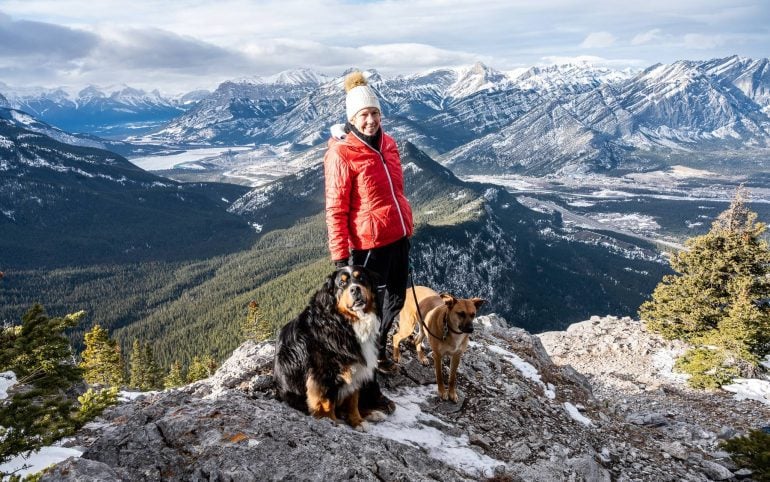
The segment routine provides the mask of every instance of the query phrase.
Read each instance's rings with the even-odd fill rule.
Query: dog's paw
[[[426,366],[430,365],[430,360],[425,356],[423,355],[418,357],[419,361],[423,366]]]
[[[451,390],[448,394],[448,399],[452,401],[453,403],[457,403],[459,399],[457,392],[455,390]]]
[[[446,401],[449,397],[449,395],[448,391],[444,390],[439,390],[438,395],[439,393],[439,398]]]
[[[352,428],[357,431],[362,432],[368,432],[370,427],[369,428],[369,423],[366,421],[362,421],[360,424]]]
[[[387,414],[381,411],[377,410],[371,412],[366,416],[366,420],[372,422],[380,422],[386,419],[387,418]]]

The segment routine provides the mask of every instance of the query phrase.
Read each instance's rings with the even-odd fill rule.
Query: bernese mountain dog
[[[274,375],[277,385],[279,398],[295,408],[319,418],[327,417],[335,421],[344,417],[353,428],[365,429],[364,422],[358,407],[360,389],[363,384],[373,379],[377,363],[377,337],[380,322],[377,315],[375,291],[371,273],[361,266],[346,266],[328,276],[324,284],[311,298],[308,305],[301,313],[282,328],[278,336],[274,366]]]

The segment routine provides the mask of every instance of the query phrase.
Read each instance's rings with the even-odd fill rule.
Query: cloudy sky
[[[213,89],[222,80],[255,76],[269,76],[288,69],[307,68],[335,76],[352,66],[375,69],[386,76],[418,72],[441,66],[456,66],[480,61],[499,70],[580,60],[615,67],[640,67],[682,59],[707,59],[735,54],[756,58],[770,56],[770,2],[763,0],[644,0],[640,1],[594,0],[575,1],[559,0],[217,0],[0,0],[0,82],[13,86],[106,86],[123,84],[175,94],[199,88]]]

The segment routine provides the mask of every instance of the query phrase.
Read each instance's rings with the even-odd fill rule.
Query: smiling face
[[[377,133],[380,127],[381,121],[381,114],[378,108],[369,107],[360,110],[352,119],[351,123],[358,131],[367,136],[371,136]]]

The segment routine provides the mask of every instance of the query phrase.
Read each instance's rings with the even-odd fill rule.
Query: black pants
[[[386,359],[386,350],[387,336],[392,326],[394,320],[402,308],[404,304],[408,278],[410,241],[405,237],[397,241],[385,246],[368,250],[359,251],[355,250],[351,253],[353,264],[364,266],[378,275],[377,286],[378,314],[381,321],[379,339],[379,359]]]

